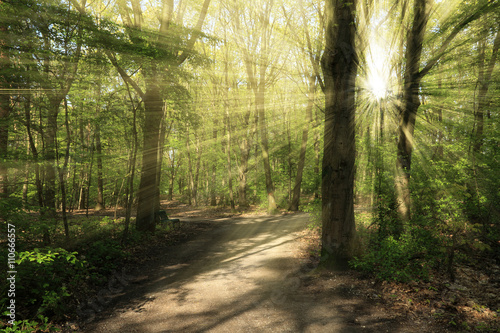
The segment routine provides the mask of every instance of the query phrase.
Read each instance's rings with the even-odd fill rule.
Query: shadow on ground
[[[308,214],[292,214],[294,215],[223,219],[212,221],[215,227],[199,235],[187,243],[169,247],[146,265],[132,274],[148,276],[143,282],[129,286],[120,297],[85,328],[85,332],[403,332],[413,332],[410,327],[398,323],[403,319],[397,314],[379,313],[376,300],[358,296],[348,283],[348,276],[332,274],[330,279],[322,279],[323,285],[317,285],[314,270],[296,257],[298,242],[296,233],[308,224]]]

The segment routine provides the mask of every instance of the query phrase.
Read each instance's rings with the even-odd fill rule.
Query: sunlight
[[[390,62],[391,53],[390,49],[382,39],[374,37],[370,39],[370,44],[369,51],[367,55],[367,70],[366,87],[377,101],[379,101],[388,95],[391,77]]]
[[[380,100],[386,96],[387,92],[387,86],[386,79],[379,73],[371,73],[368,79],[368,86],[370,90],[374,96],[377,100]]]

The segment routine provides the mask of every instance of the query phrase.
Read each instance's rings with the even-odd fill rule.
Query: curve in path
[[[296,244],[294,240],[299,236],[293,233],[302,229],[310,222],[307,213],[279,216],[270,216],[215,220],[216,227],[198,236],[186,243],[174,246],[146,273],[149,278],[144,282],[129,289],[120,297],[113,308],[101,314],[97,321],[88,326],[86,332],[285,332],[308,331],[315,332],[339,328],[339,323],[333,320],[331,309],[316,308],[313,297],[303,299],[295,293],[305,275],[300,272],[299,260],[293,256]]]

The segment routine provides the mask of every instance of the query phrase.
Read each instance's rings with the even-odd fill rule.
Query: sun
[[[384,41],[379,38],[373,38],[370,42],[369,51],[367,55],[366,87],[375,100],[379,101],[387,96],[389,92],[389,87],[391,79],[391,72],[389,63],[390,61],[390,52],[386,51],[389,49]]]
[[[378,71],[375,73],[370,73],[368,79],[368,87],[371,92],[373,95],[377,100],[381,100],[382,98],[386,97],[388,88],[387,85],[387,81]]]

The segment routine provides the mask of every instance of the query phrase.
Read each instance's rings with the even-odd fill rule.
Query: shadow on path
[[[136,273],[148,275],[148,279],[140,284],[129,286],[110,308],[99,315],[95,321],[86,327],[85,332],[385,332],[386,325],[389,332],[413,332],[399,329],[392,317],[369,316],[376,303],[368,299],[353,296],[341,288],[331,288],[317,293],[306,288],[312,279],[296,257],[297,233],[308,224],[308,214],[292,214],[294,215],[224,219],[213,221],[216,227],[196,237],[189,242],[171,247],[154,262],[149,264],[150,271]]]

